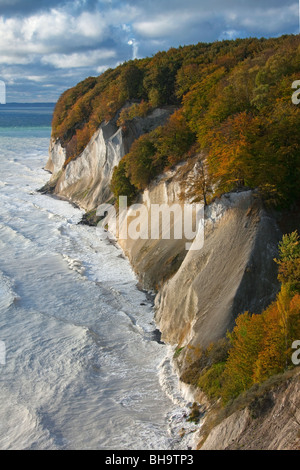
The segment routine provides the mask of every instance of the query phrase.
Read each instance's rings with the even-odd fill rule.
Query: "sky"
[[[160,51],[175,47],[202,42],[249,37],[275,37],[285,34],[299,34],[299,0],[71,0],[0,0],[0,80],[6,84],[6,102],[56,102],[61,93],[89,76],[97,76],[107,69],[134,58],[148,57]]]

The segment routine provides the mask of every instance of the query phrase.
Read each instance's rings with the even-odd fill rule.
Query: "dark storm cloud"
[[[222,39],[253,36],[262,37],[276,36],[289,33],[298,33],[298,0],[285,0],[284,4],[279,0],[167,0],[38,0],[0,0],[0,79],[7,81],[8,93],[15,97],[27,96],[34,89],[38,90],[37,97],[44,94],[49,99],[56,99],[63,89],[90,75],[97,75],[107,68],[131,58],[149,56],[161,50],[202,41],[207,42]]]

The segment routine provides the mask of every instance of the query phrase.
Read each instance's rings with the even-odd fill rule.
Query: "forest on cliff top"
[[[293,83],[300,79],[300,36],[287,35],[278,38],[264,39],[253,38],[221,41],[173,48],[165,52],[159,52],[150,58],[132,60],[107,71],[98,77],[90,77],[63,93],[57,103],[53,118],[53,138],[59,138],[67,153],[66,165],[80,154],[102,122],[116,117],[125,134],[127,123],[136,117],[147,115],[153,108],[171,106],[173,113],[166,124],[143,136],[134,143],[130,151],[122,160],[114,173],[112,188],[116,196],[125,195],[132,199],[138,191],[143,190],[155,176],[179,162],[198,155],[199,181],[198,199],[207,202],[224,192],[246,187],[259,189],[265,200],[275,206],[287,207],[300,197],[299,175],[300,159],[298,130],[300,122],[300,107],[292,102]]]

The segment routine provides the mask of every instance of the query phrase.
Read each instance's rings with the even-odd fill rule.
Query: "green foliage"
[[[150,103],[147,102],[143,100],[139,103],[134,103],[130,106],[123,109],[122,110],[118,119],[117,124],[119,126],[124,126],[126,122],[131,120],[137,117],[145,117],[149,112],[152,109]]]
[[[180,354],[184,348],[185,347],[177,347],[174,353],[173,357],[174,359],[178,358]]]
[[[126,161],[127,160],[123,159],[118,166],[114,168],[113,174],[111,182],[111,188],[114,194],[117,199],[121,196],[127,196],[128,203],[131,204],[136,194],[136,188],[131,184],[129,179],[126,174]]]
[[[221,338],[221,339],[209,345],[205,350],[198,347],[187,346],[186,350],[186,363],[189,364],[182,374],[181,379],[182,381],[199,387],[212,398],[219,396],[222,379],[221,377],[228,355],[230,344],[227,338]]]
[[[157,128],[153,131],[143,135],[133,143],[129,152],[124,158],[125,163],[119,163],[122,167],[120,175],[124,173],[124,168],[126,168],[126,177],[132,186],[138,191],[144,190],[153,178],[161,173],[166,168],[175,164],[183,159],[195,140],[194,133],[190,130],[184,117],[181,111],[177,111],[170,116],[167,123],[163,126]],[[134,105],[129,108],[124,109],[120,116],[119,122],[134,114],[143,106],[142,110],[147,109],[143,103],[139,105]],[[115,184],[118,173],[115,173],[114,184],[111,186],[116,197],[119,193],[119,185]]]
[[[123,94],[123,98],[130,100],[133,99],[137,99],[143,96],[143,79],[144,75],[143,71],[138,66],[133,63],[126,66],[121,72],[119,81],[120,85],[120,93]]]
[[[180,110],[173,113],[166,124],[163,128],[155,144],[156,146],[156,157],[157,161],[165,162],[171,166],[184,159],[185,156],[195,141],[195,135],[190,129],[182,112]]]
[[[182,57],[178,59],[172,56],[175,50],[170,50],[169,53],[158,53],[149,64],[146,71],[143,83],[144,88],[150,102],[153,107],[157,107],[169,104],[173,104],[178,102],[176,97],[175,90],[176,74],[182,63]]]
[[[225,363],[220,363],[214,364],[200,375],[197,386],[201,388],[209,399],[218,399],[220,396],[222,388],[222,377],[225,367]]]
[[[279,265],[278,272],[278,278],[280,282],[285,284],[289,284],[292,290],[300,294],[300,238],[298,233],[299,232],[295,231],[290,234],[284,235],[282,240],[279,245],[279,259],[275,259],[275,262]]]
[[[161,170],[191,156],[190,148],[197,141],[199,154],[207,156],[207,173],[214,189],[213,197],[228,191],[243,187],[258,188],[267,203],[280,208],[287,207],[300,198],[300,144],[297,130],[300,126],[300,109],[291,102],[291,83],[299,78],[300,62],[299,36],[290,35],[277,38],[259,39],[254,38],[220,41],[209,44],[201,43],[157,53],[154,57],[130,61],[108,70],[98,77],[90,77],[64,93],[57,102],[53,118],[53,137],[58,138],[66,149],[68,162],[77,156],[103,121],[111,120],[129,100],[134,103],[121,111],[118,123],[126,130],[125,122],[139,116],[145,116],[152,107],[175,105],[179,111],[154,135],[149,136],[148,144],[143,139],[139,145],[142,151],[139,159],[135,147],[127,160],[127,176],[134,187],[139,190],[145,187]],[[135,161],[139,169],[132,169]]]
[[[149,183],[154,175],[153,162],[154,157],[155,153],[155,146],[153,140],[153,135],[146,134],[142,136],[137,140],[133,143],[130,152],[126,156],[126,174],[129,179],[131,184],[138,190],[142,190],[146,188]]]

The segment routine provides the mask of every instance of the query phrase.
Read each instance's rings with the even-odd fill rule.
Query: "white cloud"
[[[19,17],[5,19],[0,16],[0,48],[1,52],[0,63],[17,64],[26,64],[35,60],[39,55],[43,56],[46,54],[58,54],[67,50],[73,51],[83,47],[90,48],[104,39],[107,32],[107,26],[101,14],[84,12],[77,17],[71,15],[63,10],[53,9],[49,12],[33,15],[23,19]]]
[[[62,9],[52,9],[48,12],[34,15],[28,17],[23,20],[19,19],[12,20],[19,29],[24,40],[29,42],[34,40],[45,41],[55,38],[56,42],[59,38],[65,43],[67,38],[71,41],[78,38],[91,38],[101,40],[107,32],[107,28],[103,16],[98,12],[93,13],[83,12],[80,15],[76,16]]]
[[[27,75],[29,76],[24,76],[25,79],[30,81],[37,82],[37,83],[42,82],[47,79],[48,79],[48,77],[44,75]]]
[[[105,65],[103,65],[98,67],[97,66],[96,71],[99,75],[106,71],[109,67]]]
[[[243,27],[255,31],[259,30],[264,31],[269,33],[273,31],[280,30],[281,25],[293,24],[295,18],[298,20],[299,8],[298,3],[293,3],[295,4],[286,7],[280,6],[276,8],[256,8],[252,10],[251,14],[245,15],[240,15],[239,20],[239,24]]]
[[[198,17],[199,21],[201,17],[203,20],[206,15],[204,14],[199,15],[199,12],[190,12],[178,11],[176,12],[171,12],[167,15],[154,16],[154,18],[148,17],[148,19],[134,22],[133,25],[135,31],[142,36],[149,38],[167,37],[170,36],[175,38],[179,30],[187,28],[188,30],[188,25],[195,22]]]
[[[182,38],[191,38],[192,42],[209,40],[212,32],[215,36],[215,41],[223,30],[229,32],[243,30],[245,35],[264,35],[273,35],[284,34],[289,28],[298,23],[298,12],[299,8],[297,0],[287,6],[276,0],[263,1],[253,0],[242,1],[230,0],[223,2],[216,0],[206,0],[194,2],[187,0],[176,4],[172,2],[172,8],[168,7],[168,2],[163,0],[160,2],[161,10],[158,14],[156,9],[150,10],[146,13],[140,14],[133,23],[134,31],[145,39],[159,39],[168,38],[169,42],[173,41],[173,45]],[[196,36],[198,31],[198,39]]]
[[[57,68],[74,68],[89,67],[93,67],[100,64],[104,59],[112,58],[116,56],[116,52],[114,50],[101,49],[93,51],[79,53],[63,54],[52,54],[44,56],[41,60],[43,64],[48,64],[52,65]]]

